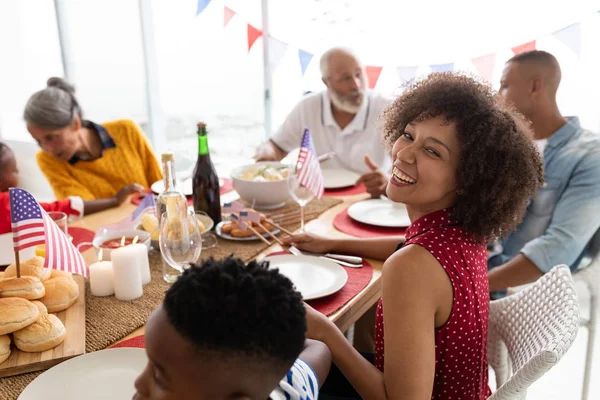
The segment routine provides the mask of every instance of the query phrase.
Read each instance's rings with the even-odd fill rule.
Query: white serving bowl
[[[201,232],[201,236],[202,235],[210,231],[214,226],[214,222],[210,216],[203,214],[196,214],[196,218],[204,225],[205,229]],[[155,250],[160,250],[160,245],[158,239],[151,239],[150,244]],[[146,232],[141,223],[134,228]]]
[[[103,243],[109,240],[117,239],[121,239],[122,237],[131,238],[138,236],[138,243],[142,243],[149,248],[151,240],[150,234],[142,230],[136,229],[131,229],[129,230],[122,230],[110,231],[102,233],[98,232],[93,241],[93,246],[97,254],[102,250],[102,260],[107,261],[111,260],[110,254],[113,249],[100,247]]]
[[[233,170],[231,174],[231,178],[233,187],[240,197],[243,200],[249,205],[259,209],[274,209],[283,206],[290,196],[287,179],[275,181],[252,181],[239,178],[248,169],[256,166],[265,165],[269,165],[277,168],[282,167],[288,167],[289,165],[277,162],[258,162],[239,167]]]

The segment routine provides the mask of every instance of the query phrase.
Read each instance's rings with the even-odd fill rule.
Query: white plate
[[[379,199],[372,199],[352,204],[348,209],[348,215],[353,219],[359,222],[371,225],[386,227],[405,227],[409,226],[411,222],[408,215],[405,205],[401,203],[395,203],[391,201]]]
[[[144,349],[130,348],[115,348],[89,353],[66,361],[53,367],[40,375],[29,384],[17,399],[20,400],[57,399],[64,400],[80,400],[84,398],[88,400],[121,399],[131,399],[135,392],[134,381],[146,366],[147,358]]]
[[[188,179],[183,182],[179,180],[177,183],[177,190],[186,196],[190,196],[193,194],[192,179]],[[155,182],[151,185],[151,189],[154,193],[159,194],[164,191],[164,180],[160,180]]]
[[[215,231],[218,236],[225,239],[235,241],[251,241],[260,240],[258,236],[254,235],[246,237],[235,237],[230,235],[226,233],[223,233],[221,229],[223,225],[231,221],[222,221],[216,226]],[[273,239],[266,233],[262,233],[262,237],[268,238],[266,239],[270,241]],[[274,235],[280,233],[280,229],[275,229],[270,232]],[[260,227],[256,230],[260,232]]]
[[[344,169],[323,169],[322,171],[324,179],[324,187],[327,189],[336,189],[354,186],[356,182],[361,176],[357,173]]]
[[[270,268],[278,268],[280,272],[291,280],[298,291],[301,293],[304,300],[309,300],[324,297],[341,290],[347,281],[347,273],[344,268],[338,264],[331,261],[312,256],[280,255],[265,257],[264,261],[270,261]]]
[[[189,178],[183,181],[178,179],[177,183],[177,189],[182,192],[185,196],[193,196],[193,178]],[[160,180],[155,182],[151,186],[151,190],[156,194],[161,194],[164,190],[164,180]],[[223,187],[224,183],[223,179],[219,178],[219,187]]]

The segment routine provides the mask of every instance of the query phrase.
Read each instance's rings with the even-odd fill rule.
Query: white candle
[[[131,245],[138,253],[138,261],[140,268],[142,283],[144,285],[148,284],[151,280],[151,275],[149,263],[148,252],[148,247],[144,244],[139,243]]]
[[[142,296],[143,292],[142,287],[142,277],[139,264],[139,251],[132,246],[125,246],[111,251],[111,259],[113,267],[113,273],[115,297],[120,300],[132,300]]]
[[[113,273],[113,267],[111,262],[107,261],[99,261],[89,266],[89,274],[90,286],[92,295],[100,297],[103,296],[108,296],[114,294]]]

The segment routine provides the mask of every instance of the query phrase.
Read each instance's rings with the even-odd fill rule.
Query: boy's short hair
[[[268,262],[260,262],[252,261],[246,265],[239,258],[229,257],[222,260],[209,259],[184,271],[182,275],[167,292],[163,306],[169,320],[176,330],[198,350],[221,357],[233,357],[252,358],[287,366],[291,365],[303,349],[306,329],[305,311],[300,293],[295,290],[291,281],[276,270],[268,269]]]

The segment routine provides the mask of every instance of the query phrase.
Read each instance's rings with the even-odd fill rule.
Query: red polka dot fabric
[[[422,217],[411,224],[406,233],[406,245],[415,244],[427,249],[438,261],[448,276],[453,287],[453,308],[447,323],[435,331],[435,373],[434,384],[431,398],[448,400],[457,399],[487,399],[491,394],[488,384],[487,341],[488,332],[489,298],[486,248],[482,243],[478,243],[450,220],[448,210],[440,210]],[[384,371],[384,317],[381,299],[377,309],[375,333],[375,364],[378,369]],[[401,340],[400,337],[389,340]]]

